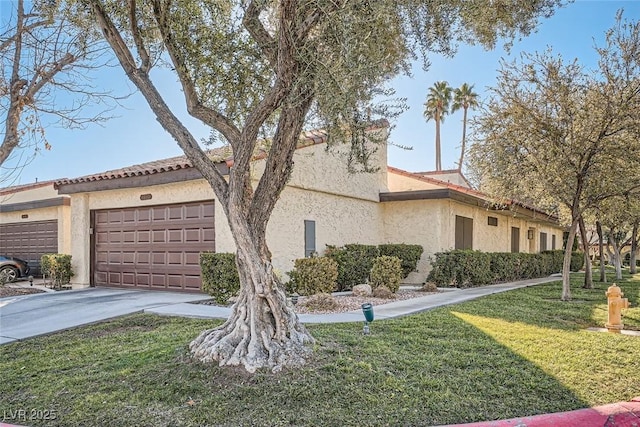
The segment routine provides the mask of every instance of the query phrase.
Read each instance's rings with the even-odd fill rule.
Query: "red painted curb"
[[[516,418],[505,420],[490,421],[462,424],[455,424],[441,427],[640,427],[640,396],[629,402],[621,402],[597,407],[565,412],[539,415],[521,418]]]

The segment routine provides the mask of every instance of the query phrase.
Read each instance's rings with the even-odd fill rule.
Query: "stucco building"
[[[70,253],[71,249],[70,233],[71,221],[70,196],[60,195],[54,187],[54,181],[47,181],[38,183],[16,186],[0,190],[0,255],[11,255],[28,261],[32,269],[32,274],[39,274],[40,257],[46,253]]]
[[[274,267],[284,273],[292,269],[294,260],[315,252],[322,253],[326,245],[400,243],[421,244],[425,249],[417,271],[408,277],[408,282],[422,282],[429,271],[429,258],[438,252],[456,248],[469,248],[483,251],[528,252],[561,248],[563,231],[556,218],[532,208],[513,204],[509,210],[495,210],[487,196],[472,189],[461,175],[454,171],[416,174],[387,166],[386,147],[380,147],[371,159],[375,172],[350,174],[346,163],[347,150],[338,146],[327,150],[326,137],[321,131],[302,134],[300,145],[294,156],[295,167],[291,178],[281,196],[269,222],[267,240],[273,256]],[[55,181],[56,196],[68,201],[59,212],[58,251],[71,254],[75,272],[73,286],[117,286],[145,289],[197,291],[200,287],[199,252],[206,250],[233,252],[235,247],[225,216],[209,185],[185,157],[175,157],[88,176]],[[227,173],[233,159],[222,148],[212,152],[221,173]],[[20,211],[0,212],[0,222],[21,223]],[[264,168],[264,160],[255,160],[253,173],[257,180]],[[376,129],[386,138],[387,127]],[[7,195],[16,189],[5,189]]]

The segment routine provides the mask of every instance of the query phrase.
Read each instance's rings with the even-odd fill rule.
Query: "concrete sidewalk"
[[[0,344],[2,344],[68,329],[138,312],[142,312],[146,309],[172,304],[208,299],[209,295],[168,292],[133,291],[124,289],[102,288],[89,288],[85,289],[48,292],[37,294],[0,298]]]
[[[376,320],[395,318],[430,310],[434,308],[458,303],[497,293],[559,280],[556,276],[473,288],[446,290],[440,293],[427,295],[422,297],[388,303],[374,307],[374,315]],[[144,312],[162,315],[201,318],[227,319],[232,311],[227,307],[200,304],[178,303],[145,309]],[[299,318],[304,323],[335,323],[364,322],[362,310],[355,310],[348,312],[329,314],[300,314]]]

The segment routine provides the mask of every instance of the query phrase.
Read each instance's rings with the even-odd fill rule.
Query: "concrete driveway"
[[[5,298],[0,299],[0,344],[7,343],[71,328],[149,309],[175,304],[207,299],[211,297],[204,294],[192,294],[171,292],[137,291],[109,288],[89,288],[84,289]]]

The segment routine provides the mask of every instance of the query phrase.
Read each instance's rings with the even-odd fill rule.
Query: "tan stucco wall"
[[[404,175],[395,173],[391,171],[388,174],[388,191],[395,192],[400,191],[429,190],[442,188],[446,187],[444,185],[440,186],[414,178],[409,177]]]
[[[547,232],[547,249],[551,249],[552,235],[556,234],[556,249],[562,249],[562,228],[513,217],[509,212],[491,211],[450,200],[421,200],[384,203],[384,242],[418,244],[425,248],[418,266],[418,273],[412,273],[405,281],[409,283],[418,283],[424,281],[429,271],[429,260],[435,253],[450,250],[455,247],[455,216],[459,215],[473,219],[473,249],[485,252],[511,252],[511,227],[520,227],[520,252],[529,252],[529,241],[527,237],[527,231],[530,227],[535,229],[534,240],[535,252],[539,252],[539,232]],[[488,226],[488,216],[498,217],[498,226]]]
[[[59,196],[57,192],[53,187],[53,183],[45,186],[0,195],[0,204],[10,204],[27,202],[48,199],[55,198]]]
[[[411,283],[418,283],[423,281],[429,270],[429,258],[436,253],[448,249],[445,245],[447,229],[446,213],[447,209],[447,201],[439,200],[417,200],[413,201],[391,202],[382,203],[384,215],[384,243],[395,243],[418,244],[423,246],[424,250],[417,267],[418,273],[412,273],[404,282]]]
[[[283,273],[291,270],[295,259],[304,257],[304,220],[316,220],[316,248],[321,253],[327,244],[341,245],[347,243],[377,243],[383,229],[380,211],[382,207],[377,203],[380,185],[386,180],[386,150],[381,150],[373,157],[374,167],[378,166],[377,173],[366,173],[350,174],[343,159],[327,152],[324,143],[297,150],[294,157],[295,166],[293,175],[276,206],[267,229],[267,237],[272,254],[274,267]],[[207,182],[202,180],[127,189],[112,190],[72,195],[72,258],[76,274],[72,281],[76,287],[90,284],[90,270],[89,219],[91,210],[158,205],[204,200],[215,200],[215,251],[220,252],[235,252],[235,244],[223,210]],[[253,168],[253,175],[257,179],[264,168],[264,161],[257,161]],[[142,194],[151,194],[152,199],[143,201],[139,200]]]
[[[373,157],[373,166],[378,168],[377,172],[350,174],[344,158],[327,152],[323,144],[298,149],[294,156],[295,168],[292,177],[277,203],[267,229],[267,240],[273,256],[273,266],[283,274],[292,269],[294,260],[304,256],[304,220],[313,220],[316,224],[316,250],[322,254],[326,245],[399,243],[420,244],[425,248],[416,273],[412,273],[405,282],[416,283],[423,282],[429,270],[429,260],[435,253],[452,249],[455,244],[455,215],[473,218],[473,249],[489,252],[508,252],[511,248],[511,227],[520,227],[520,252],[538,251],[540,230],[548,233],[548,248],[551,249],[551,235],[555,234],[558,249],[562,243],[562,229],[515,217],[509,212],[490,211],[481,207],[468,205],[448,199],[391,202],[379,203],[379,192],[416,190],[442,188],[436,185],[387,171],[386,162],[386,148]],[[88,285],[90,268],[89,219],[91,210],[147,206],[207,200],[215,200],[215,251],[220,252],[235,252],[235,244],[222,208],[205,180],[197,180],[155,186],[77,194],[72,195],[72,206],[69,217],[71,225],[71,251],[76,275],[73,280],[75,286]],[[252,172],[256,180],[264,169],[264,161],[257,161]],[[498,227],[487,225],[487,216],[498,217]],[[527,240],[527,229],[535,228],[534,241]],[[140,201],[141,194],[151,194],[151,200]],[[336,150],[344,155],[346,146]]]
[[[0,213],[0,223],[5,224],[35,222],[40,221],[57,220],[58,234],[58,253],[70,254],[71,248],[71,236],[70,232],[71,222],[71,206],[60,205],[60,206],[48,207],[10,212]],[[28,218],[22,218],[22,215],[28,215]]]

